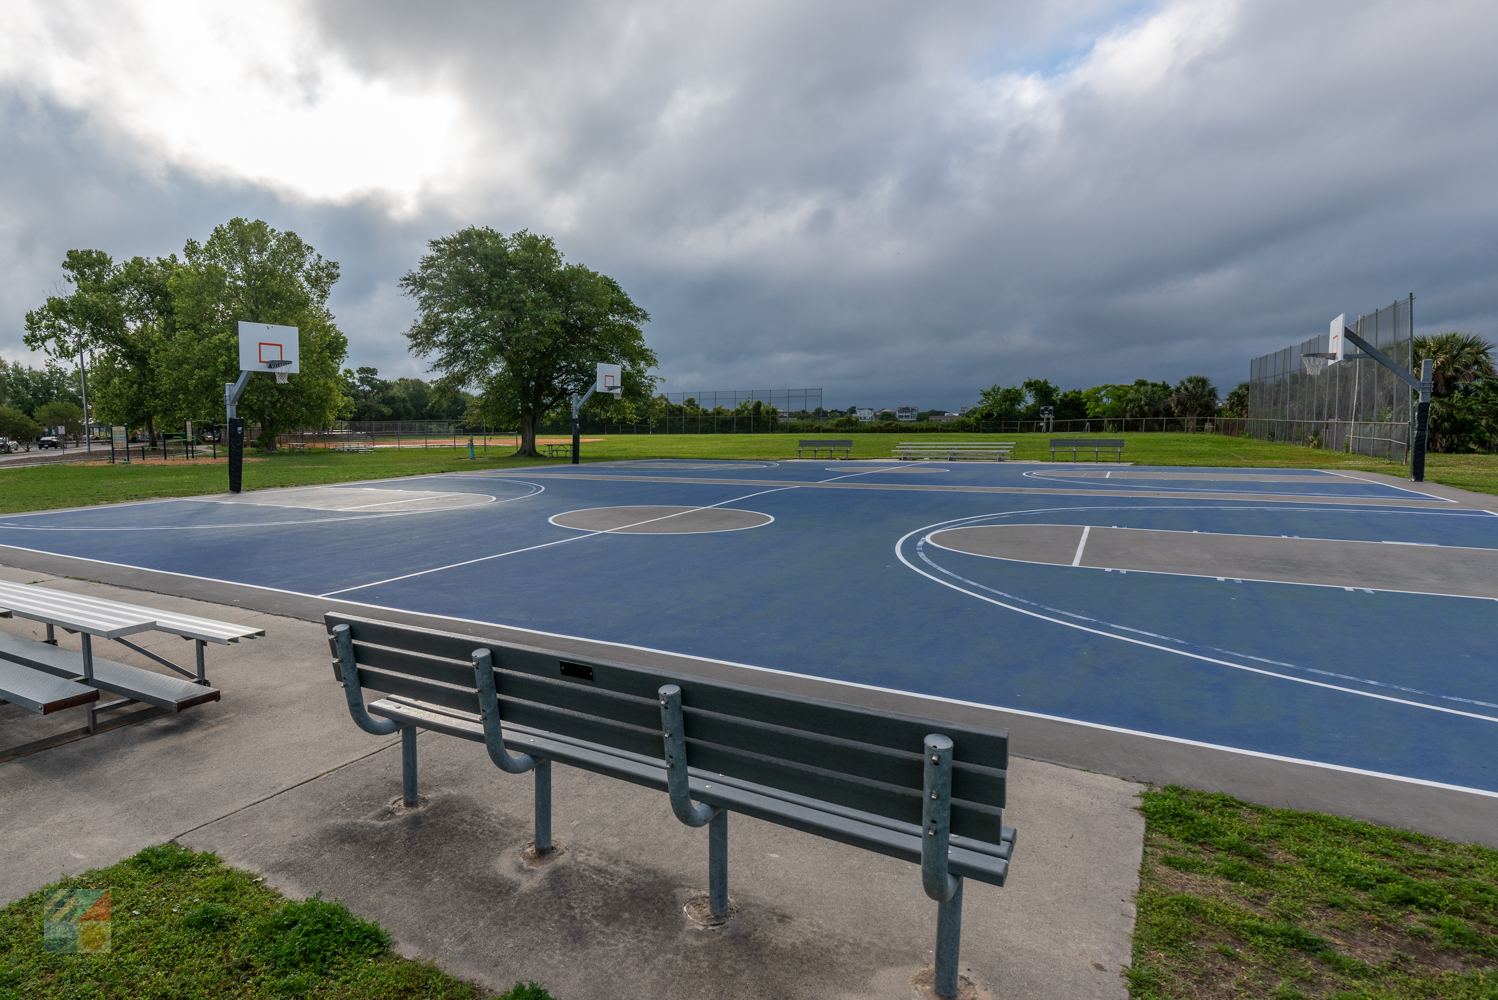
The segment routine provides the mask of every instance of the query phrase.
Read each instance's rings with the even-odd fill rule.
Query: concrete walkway
[[[105,865],[171,838],[267,876],[268,882],[297,897],[320,890],[389,928],[403,954],[432,958],[449,971],[501,991],[520,979],[542,980],[560,1000],[691,996],[737,998],[909,998],[912,976],[931,962],[936,908],[922,893],[917,867],[735,815],[730,822],[730,894],[740,914],[724,928],[706,931],[686,919],[681,905],[706,886],[706,832],[678,824],[664,795],[561,766],[554,768],[554,827],[568,854],[544,870],[526,870],[519,857],[531,820],[530,776],[506,776],[491,764],[481,745],[426,732],[420,738],[422,808],[411,813],[392,805],[400,790],[399,740],[367,736],[352,725],[332,673],[322,626],[305,620],[0,567],[0,578],[262,626],[267,637],[209,650],[208,676],[224,700],[0,764],[0,903],[22,896],[65,874]],[[1143,822],[1134,808],[1138,786],[1120,779],[1021,758],[1013,761],[1008,821],[1020,831],[1012,876],[1004,889],[969,882],[965,899],[962,965],[976,985],[998,997],[1055,998],[1125,997],[1121,969],[1129,960]],[[7,746],[82,724],[65,713],[41,718],[0,705],[0,742]],[[190,658],[188,643],[146,632],[143,643],[169,657]],[[0,619],[0,629],[40,638],[41,625]],[[108,643],[111,658],[150,668],[150,660]],[[926,701],[920,714],[942,716],[942,705]]]

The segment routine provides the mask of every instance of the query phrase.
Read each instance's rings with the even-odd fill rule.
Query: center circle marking
[[[550,517],[550,523],[566,528],[583,531],[603,531],[620,534],[680,534],[726,532],[759,527],[771,523],[775,518],[762,512],[720,507],[700,507],[651,505],[591,508],[564,512]]]

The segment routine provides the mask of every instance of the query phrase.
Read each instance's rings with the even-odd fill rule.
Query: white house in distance
[[[919,413],[918,408],[910,406],[901,406],[896,409],[895,413],[897,421],[910,422],[914,422],[918,419]]]
[[[856,411],[857,417],[860,422],[871,422],[874,420],[875,412],[871,407],[858,407]]]

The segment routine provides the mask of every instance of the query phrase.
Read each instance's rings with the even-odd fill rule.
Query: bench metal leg
[[[205,653],[206,643],[203,639],[195,640],[196,654],[197,682],[202,685],[207,686],[205,662]]]
[[[534,790],[534,810],[535,830],[534,849],[537,856],[544,854],[552,849],[551,816],[551,760],[536,758],[533,768],[535,785]]]
[[[84,670],[84,684],[90,687],[94,686],[94,676],[92,650],[91,642],[92,636],[86,632],[81,632],[80,636],[81,642],[82,662]],[[90,703],[86,707],[87,730],[94,734],[97,730],[96,703]]]
[[[415,808],[418,804],[417,767],[417,728],[413,726],[402,727],[403,805],[408,808]]]
[[[54,625],[50,624],[46,624],[46,643],[56,646],[58,644],[55,634]]]
[[[956,890],[950,899],[938,904],[937,939],[935,954],[934,991],[940,997],[953,997],[957,995],[963,888],[963,878],[954,875],[957,885]]]
[[[727,886],[728,864],[727,824],[728,820],[728,810],[719,810],[709,823],[709,904],[712,915],[716,917],[724,916],[728,909],[728,891]]]

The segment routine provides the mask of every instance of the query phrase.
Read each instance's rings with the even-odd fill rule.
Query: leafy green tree
[[[56,399],[62,399],[77,404],[81,403],[79,391],[80,387],[76,371],[70,371],[54,359],[48,358],[42,368],[32,368],[20,362],[9,362],[0,357],[0,405],[12,407],[24,413],[32,413],[39,406]]]
[[[647,398],[655,389],[648,371],[657,364],[656,355],[645,344],[642,326],[650,318],[613,279],[578,264],[567,263],[551,238],[523,231],[507,235],[486,227],[471,227],[429,243],[429,252],[401,281],[402,289],[416,300],[418,316],[407,334],[413,353],[432,360],[433,370],[442,374],[439,385],[455,389],[479,389],[479,409],[493,425],[521,427],[520,455],[536,455],[536,427],[545,415],[562,407],[571,395],[584,393],[596,377],[595,362],[621,364],[624,395],[631,399]]]
[[[1001,387],[996,384],[987,389],[981,391],[979,403],[965,415],[970,418],[985,421],[1006,421],[1022,419],[1022,410],[1026,401],[1026,390],[1019,386]]]
[[[1433,335],[1417,337],[1413,339],[1414,369],[1418,373],[1422,360],[1433,359],[1433,398],[1443,398],[1450,396],[1460,384],[1495,375],[1492,357],[1492,346],[1482,335],[1452,331]]]
[[[1169,404],[1177,416],[1192,418],[1209,415],[1214,412],[1218,405],[1218,390],[1205,375],[1186,376],[1178,382],[1169,396]]]
[[[326,302],[339,275],[338,264],[326,260],[291,231],[279,232],[263,222],[236,218],[214,229],[205,243],[188,240],[182,264],[168,279],[176,326],[157,352],[163,412],[172,419],[213,419],[222,414],[224,385],[238,379],[238,321],[294,326],[299,329],[300,372],[283,385],[265,376],[252,377],[238,408],[249,424],[259,424],[258,447],[273,452],[276,432],[286,427],[327,425],[341,411],[343,402],[340,366],[347,354],[347,337],[338,329]]]
[[[1077,420],[1084,419],[1089,416],[1087,406],[1088,400],[1084,390],[1076,389],[1063,392],[1056,398],[1054,418],[1058,420]]]
[[[66,400],[53,400],[38,407],[33,415],[34,420],[44,428],[63,427],[66,434],[77,436],[83,432],[83,412],[80,407]]]
[[[0,437],[10,438],[23,446],[24,450],[29,451],[33,441],[43,433],[43,427],[29,416],[14,407],[0,405]]]

